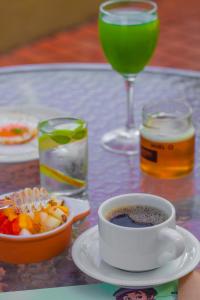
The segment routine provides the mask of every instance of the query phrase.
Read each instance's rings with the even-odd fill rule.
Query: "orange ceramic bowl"
[[[88,202],[71,198],[66,198],[65,203],[70,209],[70,215],[68,218],[67,222],[58,227],[53,230],[44,233],[36,234],[28,236],[17,236],[4,234],[0,234],[0,261],[17,264],[22,264],[38,262],[49,259],[61,253],[64,249],[70,245],[72,232],[72,224],[77,221],[87,216],[90,210]]]

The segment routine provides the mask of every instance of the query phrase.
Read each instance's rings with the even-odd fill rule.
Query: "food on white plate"
[[[8,122],[10,123],[0,125],[0,144],[11,145],[19,144],[23,144],[28,142],[35,138],[37,134],[37,128],[33,126],[30,126],[30,125],[18,122]]]

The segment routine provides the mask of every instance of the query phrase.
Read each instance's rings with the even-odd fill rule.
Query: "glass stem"
[[[127,118],[126,127],[128,131],[134,128],[135,128],[134,111],[134,89],[135,77],[131,77],[129,78],[125,78],[126,91],[127,95]]]

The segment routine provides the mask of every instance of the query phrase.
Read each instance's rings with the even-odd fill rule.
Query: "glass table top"
[[[192,232],[200,240],[200,152],[199,141],[200,127],[199,123],[200,109],[199,99],[200,91],[200,73],[183,71],[171,69],[148,68],[136,79],[135,96],[135,114],[137,125],[141,124],[141,110],[144,104],[154,100],[179,98],[188,100],[193,108],[193,118],[196,131],[196,158],[194,172],[188,176],[174,180],[161,180],[142,174],[139,168],[139,156],[126,156],[114,154],[103,149],[100,143],[102,134],[117,127],[124,125],[126,110],[124,82],[121,77],[110,69],[107,65],[71,64],[44,65],[9,68],[3,68],[0,72],[0,107],[17,111],[26,110],[32,114],[34,108],[44,110],[49,107],[53,110],[62,112],[63,115],[86,119],[88,123],[89,131],[89,182],[88,195],[92,211],[90,217],[74,229],[74,238],[81,232],[97,223],[97,209],[101,202],[115,195],[136,192],[142,192],[156,194],[169,199],[177,208],[177,223]],[[60,255],[48,261],[36,264],[22,265],[15,265],[0,263],[0,280],[6,290],[20,290],[91,283],[95,281],[82,273],[74,264],[71,257],[71,248]],[[4,193],[13,191],[26,187],[32,187],[39,184],[38,160],[18,163],[0,163],[0,192]]]

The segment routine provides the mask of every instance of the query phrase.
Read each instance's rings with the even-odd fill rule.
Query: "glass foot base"
[[[123,128],[106,133],[103,137],[102,140],[102,146],[106,149],[113,152],[121,154],[132,155],[137,154],[139,150],[139,130],[135,129],[127,130]]]

